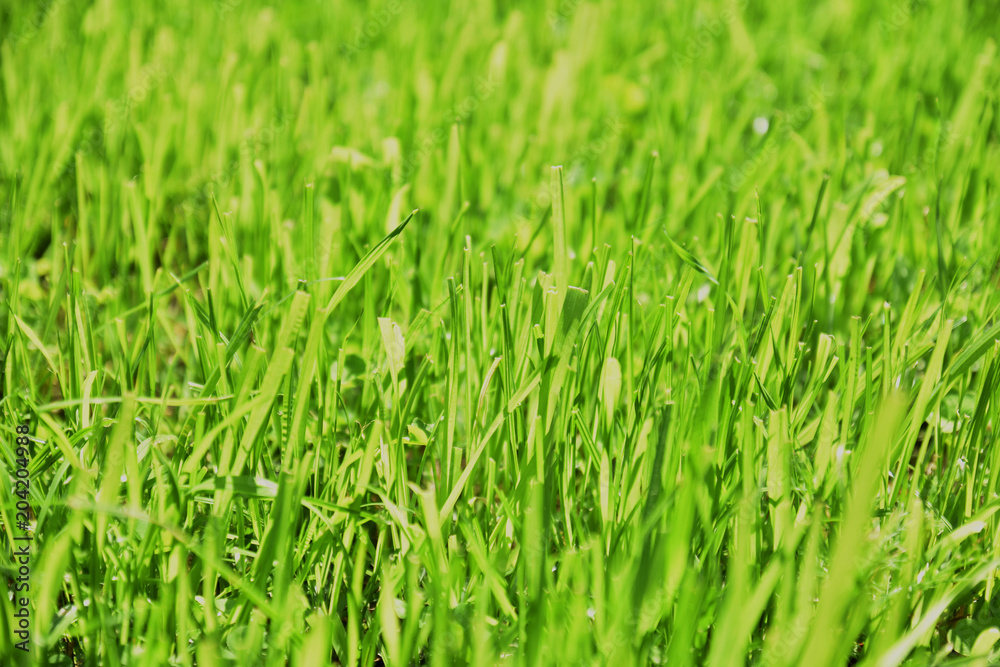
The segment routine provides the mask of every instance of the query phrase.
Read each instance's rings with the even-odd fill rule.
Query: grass
[[[140,3],[0,2],[0,454],[3,461],[0,565],[13,591],[0,599],[3,664],[106,665],[550,664],[789,665],[989,665],[1000,661],[1000,446],[1000,246],[997,10],[988,3],[930,0],[886,4],[778,2],[655,3],[566,0],[538,3],[289,2]],[[29,651],[16,648],[15,548],[31,534]],[[31,504],[30,531],[18,528],[17,500]],[[31,489],[17,496],[16,469],[26,461]],[[29,457],[18,452],[16,427],[30,428]]]

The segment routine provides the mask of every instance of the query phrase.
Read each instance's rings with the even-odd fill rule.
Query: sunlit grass
[[[31,425],[31,652],[14,649],[14,599],[1,595],[0,657],[14,664],[165,665],[349,664],[990,665],[1000,659],[1000,446],[1000,246],[997,12],[986,3],[656,3],[560,0],[546,4],[472,3],[138,3],[57,1],[46,5],[0,2],[0,441],[4,575],[16,577],[15,425]]]

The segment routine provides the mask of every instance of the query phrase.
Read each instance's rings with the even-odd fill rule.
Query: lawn
[[[457,2],[0,0],[0,565],[9,593],[0,597],[0,663],[7,665],[542,665],[799,666],[988,665],[1000,663],[1000,59],[1000,8],[993,2],[926,0],[880,2],[570,0]]]

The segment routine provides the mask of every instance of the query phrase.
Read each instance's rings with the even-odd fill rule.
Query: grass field
[[[1000,6],[963,0],[712,2],[353,2],[0,0],[0,460],[0,564],[10,593],[0,597],[0,663],[7,665],[647,665],[1000,665],[1000,119]]]

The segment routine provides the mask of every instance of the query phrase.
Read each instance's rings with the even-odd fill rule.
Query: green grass
[[[581,0],[464,3],[162,2],[0,0],[0,400],[1,570],[12,583],[17,574],[16,426],[30,426],[31,650],[15,649],[16,600],[0,595],[0,663],[76,665],[543,665],[986,665],[1000,662],[1000,317],[1000,123],[997,7],[958,0],[658,3]]]

